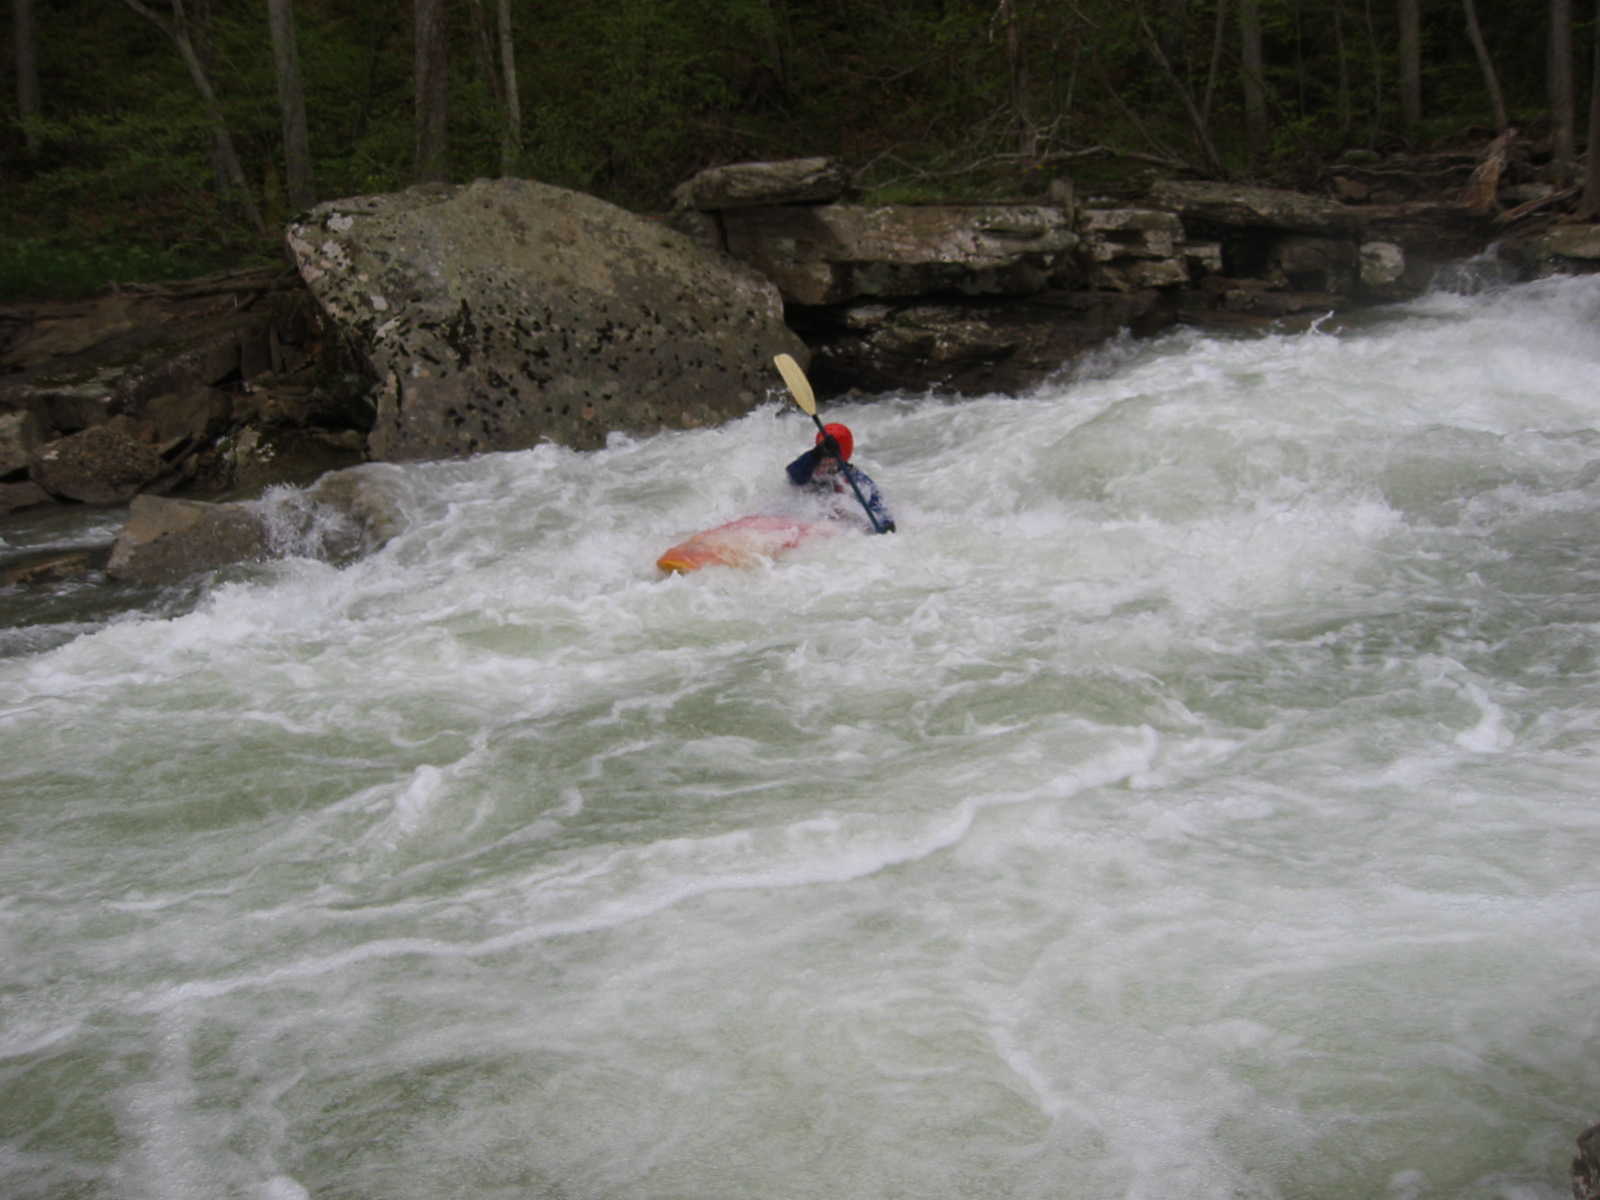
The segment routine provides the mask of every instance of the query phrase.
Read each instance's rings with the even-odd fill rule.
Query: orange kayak
[[[715,565],[743,567],[770,560],[817,536],[836,532],[831,523],[806,522],[787,517],[758,515],[745,517],[696,534],[683,542],[670,548],[657,559],[657,566],[667,573],[684,573]]]

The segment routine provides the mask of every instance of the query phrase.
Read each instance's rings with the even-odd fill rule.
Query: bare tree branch
[[[1144,34],[1152,55],[1174,88],[1189,118],[1208,169],[1219,174],[1224,173],[1221,160],[1211,139],[1203,116],[1198,108],[1188,87],[1176,74],[1165,54],[1141,7],[1138,12],[1139,25]]]

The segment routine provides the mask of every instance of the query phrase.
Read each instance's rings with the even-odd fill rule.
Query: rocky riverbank
[[[1513,157],[1486,183],[1482,163],[1464,154],[1418,166],[1357,159],[1330,170],[1320,195],[1202,181],[1156,180],[1135,195],[1083,195],[1063,176],[1042,196],[1014,204],[866,205],[854,201],[843,166],[822,158],[706,170],[679,188],[675,210],[660,220],[627,213],[587,196],[512,179],[323,203],[286,231],[288,266],[163,287],[126,288],[80,304],[0,307],[0,513],[48,504],[139,505],[105,570],[115,578],[157,580],[272,551],[253,498],[274,483],[302,483],[367,462],[446,457],[554,441],[580,448],[600,445],[608,433],[712,424],[747,411],[777,388],[769,358],[780,349],[803,358],[823,395],[937,387],[954,393],[1023,392],[1066,362],[1121,332],[1309,320],[1420,294],[1446,266],[1477,258],[1511,278],[1597,267],[1600,229],[1561,220],[1563,194]],[[357,470],[324,499],[360,528],[339,543],[360,548],[382,539],[382,504]],[[10,583],[72,570],[70,563],[11,565]],[[201,519],[193,501],[231,506]],[[1431,193],[1406,185],[1426,175]]]

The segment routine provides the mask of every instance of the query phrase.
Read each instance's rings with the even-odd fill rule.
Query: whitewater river
[[[653,559],[687,532],[783,502],[782,464],[810,443],[810,424],[780,397],[724,428],[370,471],[403,510],[404,530],[385,550],[341,569],[304,558],[228,572],[177,593],[0,592],[0,600],[0,1194],[10,1199],[507,1200],[1339,1200],[1566,1197],[1575,1137],[1600,1111],[1600,277],[1428,298],[1355,326],[1236,339],[1184,334],[1118,347],[1023,399],[904,395],[831,406],[896,511],[898,535],[829,538],[768,566],[659,579]],[[118,513],[4,530],[10,549],[105,539]]]

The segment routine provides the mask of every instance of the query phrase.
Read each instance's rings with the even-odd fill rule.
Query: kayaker
[[[848,427],[840,423],[828,423],[817,435],[814,447],[793,460],[786,468],[790,482],[795,486],[814,492],[835,495],[839,497],[832,506],[837,516],[860,515],[864,507],[876,533],[894,532],[896,527],[877,486],[867,473],[849,463],[853,450],[853,436]]]

